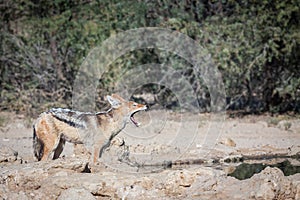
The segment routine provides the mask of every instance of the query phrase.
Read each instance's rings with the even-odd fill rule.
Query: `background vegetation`
[[[34,115],[50,107],[56,106],[71,107],[72,87],[75,76],[81,63],[92,48],[100,45],[102,41],[119,32],[140,27],[163,27],[182,32],[199,42],[203,46],[209,50],[216,65],[222,73],[227,95],[228,109],[240,110],[257,113],[268,111],[274,113],[291,112],[300,112],[300,0],[283,1],[277,0],[166,0],[131,0],[127,1],[111,0],[94,1],[90,0],[67,1],[61,0],[7,0],[0,2],[0,77],[0,110],[16,111]],[[114,90],[113,82],[124,69],[133,67],[139,63],[162,63],[169,62],[170,58],[174,58],[173,67],[178,63],[185,63],[174,56],[153,49],[136,51],[122,57],[111,66],[104,79],[100,79],[99,97]],[[200,100],[210,99],[205,89],[198,85],[191,72],[191,66],[180,64],[181,70],[193,86]],[[142,88],[159,96],[160,101],[171,101],[174,96],[164,86],[151,86]],[[101,97],[97,105],[101,107]]]

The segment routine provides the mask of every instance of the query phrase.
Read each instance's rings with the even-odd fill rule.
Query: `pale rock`
[[[0,149],[0,163],[6,162],[10,162],[9,163],[17,161],[18,159],[21,160],[18,157],[18,152],[9,147],[5,146],[2,146]]]
[[[183,169],[184,170],[176,171],[172,172],[168,174],[164,185],[166,190],[169,195],[179,195],[183,194],[186,189],[187,188],[191,186],[194,182],[196,177],[196,173]]]
[[[298,185],[297,183],[296,190],[295,199],[298,200],[300,200],[300,180]]]
[[[226,138],[222,140],[221,139],[220,144],[222,144],[229,147],[236,147],[236,144],[233,139],[229,138]]]
[[[85,189],[79,188],[70,188],[68,189],[63,191],[58,198],[58,200],[82,200],[80,199],[89,200],[94,200],[96,199],[90,192]]]

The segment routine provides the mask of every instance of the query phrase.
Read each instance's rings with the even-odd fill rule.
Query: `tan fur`
[[[96,162],[103,152],[103,150],[109,146],[112,139],[121,131],[125,128],[127,122],[130,121],[130,117],[136,112],[148,109],[145,105],[136,103],[131,101],[126,101],[116,94],[107,97],[112,107],[108,112],[90,113],[79,112],[65,109],[52,109],[47,112],[42,113],[37,120],[33,127],[34,130],[33,135],[33,144],[35,157],[39,160],[55,159],[59,157],[62,151],[66,141],[76,144],[83,144],[87,151],[92,154],[93,162]],[[133,120],[132,122],[137,125]]]

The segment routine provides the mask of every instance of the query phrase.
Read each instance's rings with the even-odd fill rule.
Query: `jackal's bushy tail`
[[[39,161],[41,160],[43,153],[43,145],[42,141],[38,138],[37,137],[36,132],[35,125],[33,125],[33,143],[34,155],[37,159]]]

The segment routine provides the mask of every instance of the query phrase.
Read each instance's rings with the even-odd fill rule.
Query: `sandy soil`
[[[187,158],[209,158],[218,156],[223,157],[228,155],[254,153],[252,152],[281,153],[288,153],[291,147],[296,147],[300,145],[300,119],[294,118],[288,119],[287,115],[274,117],[268,116],[248,116],[241,118],[228,118],[228,116],[222,116],[215,119],[213,115],[209,114],[194,114],[159,111],[150,111],[137,114],[136,119],[143,125],[136,127],[130,123],[117,137],[123,139],[130,148],[131,155],[141,159],[145,162],[151,160],[161,161],[168,160],[174,161],[178,159]],[[1,113],[2,118],[5,118],[4,126],[0,130],[0,145],[9,147],[17,151],[22,159],[29,162],[33,161],[32,136],[32,124],[35,119],[28,119],[22,115],[16,115],[9,113]],[[73,144],[67,144],[62,155],[67,157],[73,155]]]

